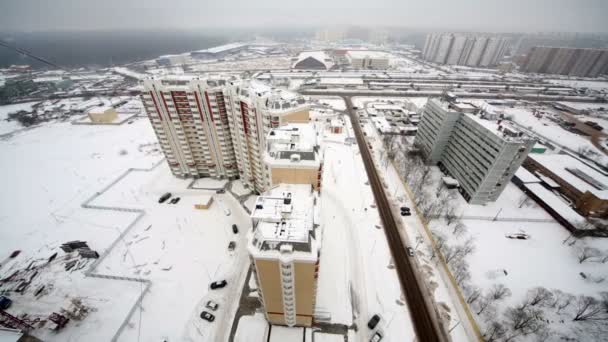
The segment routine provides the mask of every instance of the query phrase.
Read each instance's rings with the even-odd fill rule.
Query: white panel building
[[[425,106],[415,141],[427,158],[429,163],[436,164],[445,172],[452,177],[458,180],[460,186],[459,190],[465,199],[472,204],[482,204],[495,201],[500,195],[535,143],[534,139],[524,135],[504,120],[491,121],[483,118],[478,115],[457,111],[453,103],[436,99],[430,99]]]

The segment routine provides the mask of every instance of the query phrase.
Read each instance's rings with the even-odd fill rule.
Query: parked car
[[[218,194],[222,194],[225,193],[225,189],[221,188],[223,189],[220,189],[216,190],[217,195]]]
[[[235,224],[232,225],[232,230],[234,234],[238,234],[239,231],[237,225]]]
[[[0,308],[1,310],[5,310],[9,308],[12,304],[12,300],[5,296],[0,296]]]
[[[227,285],[227,281],[226,280],[222,280],[220,281],[216,281],[210,284],[210,288],[214,290],[215,289],[217,289],[225,287]]]
[[[234,250],[236,246],[236,242],[234,241],[230,241],[228,246],[228,250],[230,251],[234,251]]]
[[[215,316],[212,314],[206,311],[203,311],[200,315],[201,318],[208,321],[209,322],[213,322],[215,320]]]
[[[172,201],[168,202],[171,204],[177,204],[181,199],[180,197],[176,197],[170,200]]]
[[[231,214],[231,213],[230,209],[224,209],[224,212],[226,216],[230,216]]]
[[[407,211],[401,211],[401,216],[411,216],[411,212]]]
[[[383,336],[381,332],[378,331],[371,337],[370,342],[378,342],[382,340]]]
[[[210,300],[206,303],[205,307],[213,311],[216,311],[219,306],[217,303]]]
[[[158,203],[162,203],[169,199],[171,197],[171,193],[168,192],[164,194],[159,198]]]
[[[414,255],[414,249],[412,247],[408,247],[406,248],[407,254],[411,257],[415,256]]]
[[[369,321],[368,321],[367,325],[370,330],[372,330],[376,327],[380,320],[380,316],[376,314],[375,313]]]

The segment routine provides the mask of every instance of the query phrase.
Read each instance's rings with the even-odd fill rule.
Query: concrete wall
[[[317,190],[319,173],[318,169],[312,168],[295,168],[275,167],[271,167],[270,170],[271,182],[271,186],[282,183],[291,184],[311,184],[315,190]]]

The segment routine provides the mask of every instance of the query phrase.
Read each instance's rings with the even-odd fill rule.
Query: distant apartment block
[[[290,92],[273,89],[259,82],[232,78],[206,78],[173,76],[157,79],[144,79],[143,103],[171,170],[173,174],[179,177],[193,177],[240,178],[244,183],[255,191],[262,192],[268,187],[268,177],[262,160],[266,137],[271,128],[275,128],[287,123],[300,123],[309,121],[309,108],[302,97]]]
[[[266,151],[264,159],[265,165],[267,169],[268,179],[270,187],[283,183],[292,184],[310,184],[315,190],[319,190],[321,185],[322,165],[319,153],[319,146],[316,139],[316,132],[312,123],[307,124],[289,124],[271,129],[266,139]]]
[[[423,110],[423,115],[416,135],[415,142],[420,148],[430,164],[437,164],[442,170],[458,180],[460,186],[459,190],[465,199],[472,204],[484,204],[496,200],[535,144],[535,140],[526,136],[503,120],[491,121],[472,113],[462,113],[465,106],[437,99],[430,99]]]
[[[356,69],[387,69],[389,66],[389,56],[387,53],[379,51],[361,50],[350,50],[346,55],[352,67]]]
[[[435,33],[427,35],[422,54],[424,60],[441,64],[489,67],[497,65],[505,54],[509,45],[508,39],[503,37],[463,34],[443,33],[437,34]]]
[[[272,324],[308,327],[312,325],[315,308],[320,256],[320,229],[315,221],[316,199],[310,185],[282,184],[272,188],[257,198],[251,216],[253,228],[248,248],[258,286],[259,298],[263,306],[266,319]]]
[[[538,73],[555,74],[585,77],[596,77],[602,74],[608,73],[608,49],[571,48],[561,47],[556,47],[536,46],[531,49],[524,60],[521,68],[523,72]]]

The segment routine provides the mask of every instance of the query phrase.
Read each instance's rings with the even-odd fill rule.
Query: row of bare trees
[[[585,295],[575,296],[559,290],[549,290],[543,287],[536,287],[528,291],[523,301],[518,305],[506,308],[502,320],[496,318],[495,312],[485,316],[487,323],[483,335],[484,339],[488,342],[499,341],[511,341],[519,337],[535,334],[542,338],[548,335],[550,330],[548,325],[550,321],[547,316],[552,311],[560,317],[568,318],[573,323],[585,321],[592,322],[601,322],[601,325],[606,327],[606,321],[608,321],[608,292],[600,292],[600,299]],[[489,301],[492,297],[491,293],[495,293],[499,299],[511,295],[509,290],[497,285],[490,290]],[[477,314],[483,313],[490,304],[480,299],[478,307],[483,308]],[[467,301],[474,301],[479,292],[474,292]],[[567,323],[562,319],[562,323]]]

